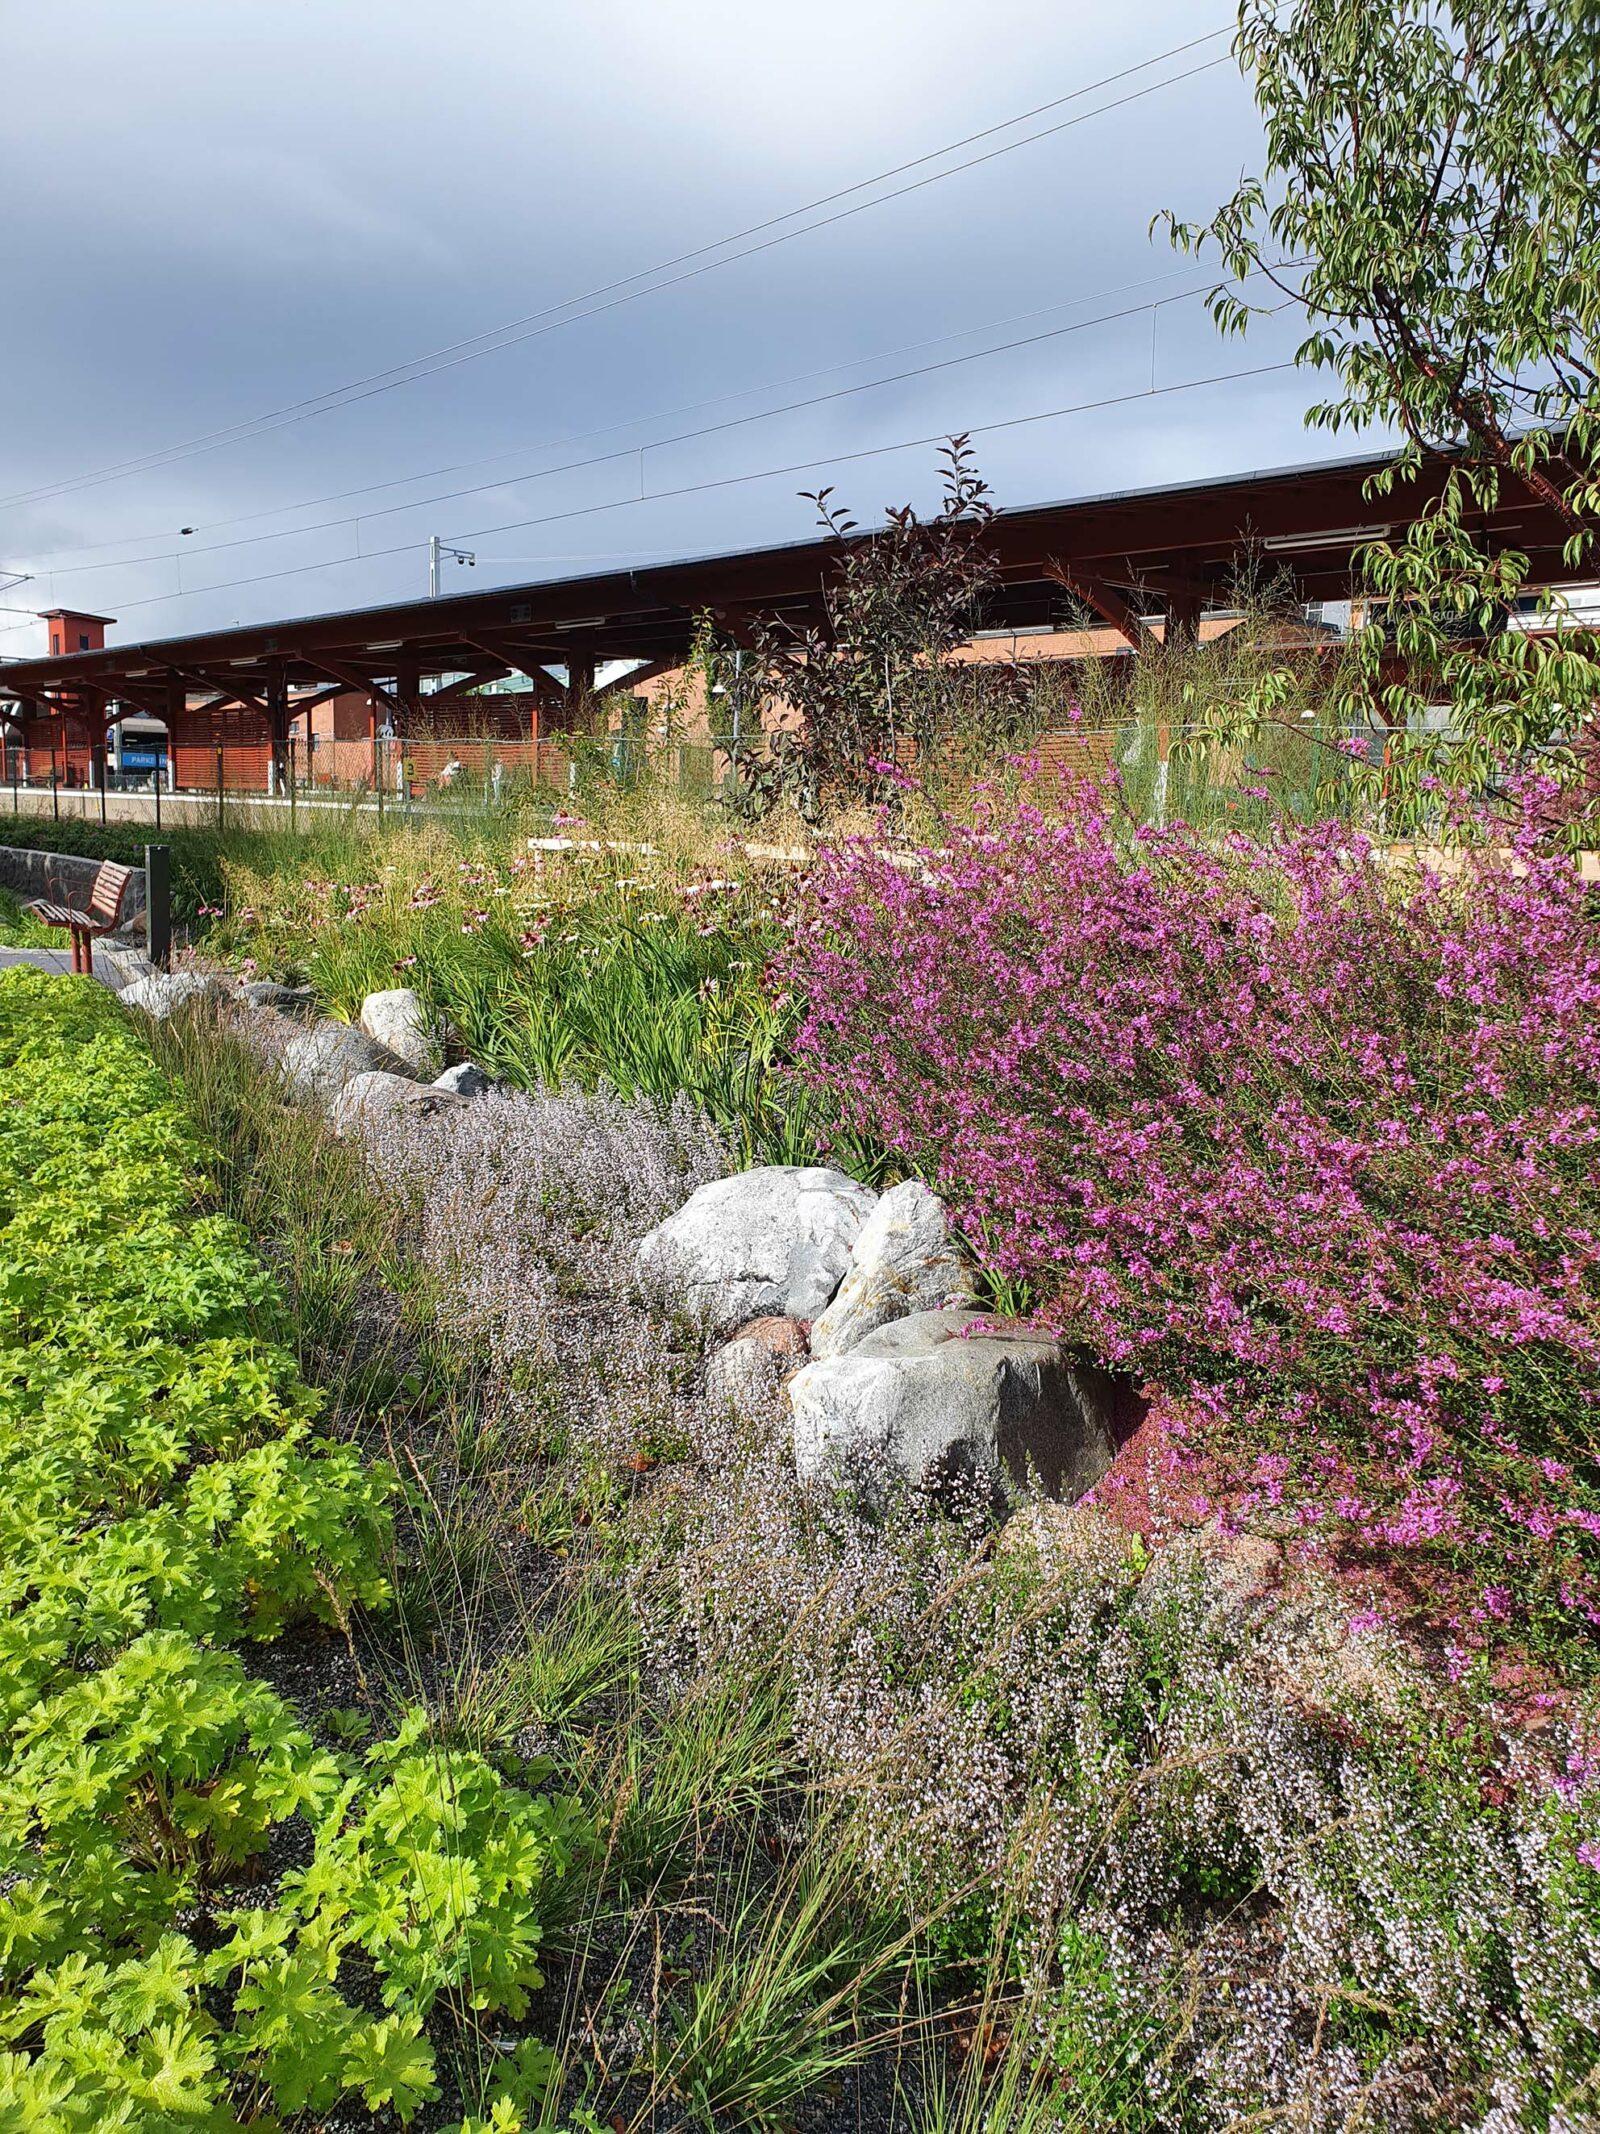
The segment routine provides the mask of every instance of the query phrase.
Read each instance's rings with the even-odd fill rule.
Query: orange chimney
[[[104,649],[106,628],[115,622],[114,618],[61,608],[40,611],[41,618],[47,621],[49,634],[48,653],[52,657]]]

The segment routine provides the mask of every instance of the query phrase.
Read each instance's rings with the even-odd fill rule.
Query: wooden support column
[[[393,690],[395,712],[394,719],[397,740],[416,732],[421,725],[423,709],[428,700],[421,696],[419,663],[414,659],[396,659]]]
[[[167,776],[169,790],[176,791],[178,786],[179,742],[189,745],[189,737],[187,717],[187,685],[177,672],[169,672],[165,681],[165,722],[167,730]]]
[[[1170,587],[1165,593],[1165,611],[1164,644],[1169,648],[1180,645],[1193,645],[1199,642],[1200,624],[1206,595],[1203,588],[1189,583]]]
[[[281,793],[288,789],[291,774],[289,693],[285,669],[279,663],[266,676],[265,700],[269,737],[273,791]]]
[[[567,679],[562,719],[565,731],[575,731],[581,716],[593,701],[597,663],[593,653],[573,650],[566,654]]]
[[[18,694],[19,714],[16,722],[19,738],[16,748],[20,755],[20,774],[22,782],[27,783],[32,777],[29,735],[30,724],[39,720],[41,715],[38,697],[31,694]],[[13,756],[9,767],[15,772],[17,758]]]
[[[564,647],[552,656],[555,662],[566,666],[567,680],[564,685],[542,671],[531,675],[536,687],[537,730],[542,732],[569,733],[576,730],[580,712],[593,700],[596,663],[593,654]]]

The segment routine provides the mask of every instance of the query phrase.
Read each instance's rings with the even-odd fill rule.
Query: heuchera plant
[[[1395,869],[1343,823],[1285,830],[1270,844],[1123,825],[1114,786],[1029,784],[1020,802],[992,790],[915,854],[860,840],[824,859],[790,975],[806,1006],[799,1052],[846,1118],[944,1191],[994,1272],[1031,1289],[1044,1323],[1165,1394],[1189,1510],[1209,1513],[1223,1492],[1301,1527],[1316,1546],[1378,1558],[1451,1629],[1453,1656],[1539,1630],[1591,1644],[1600,1619],[1600,1496],[1594,1469],[1600,1328],[1596,1279],[1600,960],[1594,905],[1569,861],[1540,855],[1531,831],[1471,850],[1455,875]]]

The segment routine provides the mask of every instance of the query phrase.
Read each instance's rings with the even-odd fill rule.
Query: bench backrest
[[[109,926],[114,925],[120,917],[127,890],[136,870],[130,867],[105,861],[97,868],[88,908],[94,920]]]

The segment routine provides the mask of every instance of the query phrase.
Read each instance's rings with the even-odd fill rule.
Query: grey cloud
[[[1178,0],[1133,11],[1102,0],[997,0],[980,15],[958,0],[814,0],[814,4],[344,0],[291,8],[258,0],[80,0],[9,20],[5,371],[9,413],[0,489],[9,494],[217,428],[562,299],[853,181],[1222,23]],[[1146,227],[1157,208],[1204,211],[1260,154],[1251,100],[1229,65],[811,236],[347,410],[119,482],[0,511],[0,560],[37,568],[41,595],[118,613],[133,636],[420,591],[426,534],[585,509],[637,493],[636,462],[520,482],[511,477],[581,451],[512,452],[613,424],[618,447],[691,425],[642,417],[831,365],[812,391],[959,352],[985,336],[874,365],[857,359],[1179,268]],[[1150,378],[1149,321],[1144,317],[646,455],[646,483],[664,489],[1137,389]],[[997,433],[979,456],[1003,503],[1315,456],[1299,422],[1307,385],[1284,376]],[[484,567],[511,577],[806,534],[805,475],[607,510],[483,538]],[[200,555],[199,545],[264,530],[247,524],[180,540],[177,529],[504,450],[481,494],[364,523],[362,550],[408,544],[404,556],[356,562],[350,528]],[[1288,322],[1225,348],[1196,304],[1160,316],[1158,381],[1274,360],[1293,345]],[[834,478],[863,511],[932,493],[931,453],[842,463]],[[48,576],[51,553],[148,535],[149,563]],[[704,411],[706,422],[803,395],[780,387]],[[444,479],[367,500],[372,507],[458,485]]]

